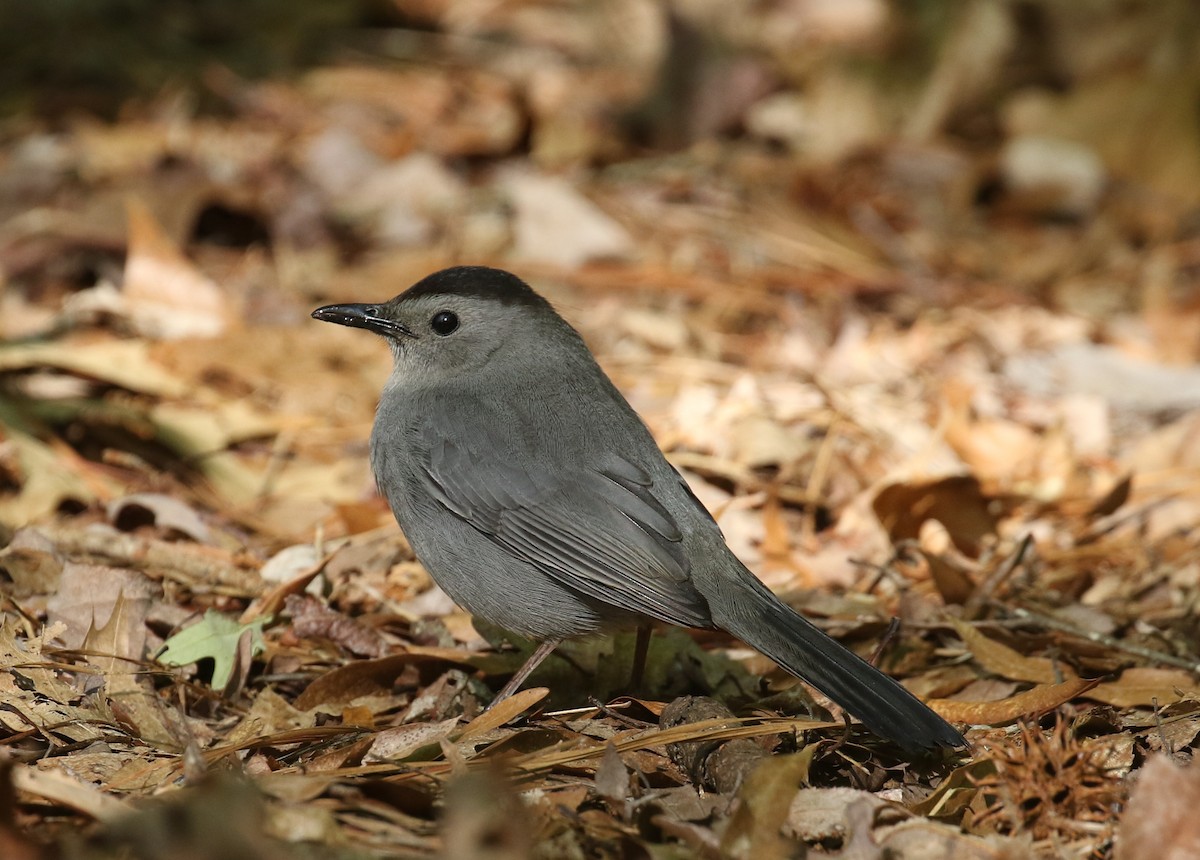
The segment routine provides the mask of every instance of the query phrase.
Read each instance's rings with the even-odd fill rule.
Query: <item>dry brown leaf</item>
[[[18,790],[79,812],[99,821],[110,823],[130,814],[130,805],[123,800],[112,796],[63,772],[52,770],[40,770],[27,765],[16,764],[11,773],[12,783]]]
[[[1043,684],[1003,700],[992,702],[968,702],[945,699],[928,700],[927,704],[949,722],[993,726],[1002,725],[1024,719],[1034,719],[1091,690],[1099,681],[1076,679],[1059,684]]]
[[[225,332],[232,320],[225,295],[221,288],[186,259],[157,223],[145,204],[132,198],[128,205],[129,227],[129,248],[122,287],[122,305],[135,329],[146,336],[170,339],[189,337],[213,337]]]
[[[18,528],[43,519],[55,510],[65,500],[89,501],[94,498],[94,491],[82,477],[59,453],[54,445],[49,445],[10,427],[2,427],[4,438],[0,443],[0,450],[8,448],[19,465],[21,484],[20,490],[16,495],[0,500],[0,522]]]
[[[1115,860],[1188,860],[1200,856],[1200,820],[1194,812],[1200,805],[1200,770],[1194,762],[1184,767],[1164,756],[1155,756],[1144,765],[1126,807],[1116,841]]]
[[[549,264],[567,269],[576,268],[592,260],[625,258],[632,254],[635,242],[625,229],[564,179],[522,171],[509,173],[501,184],[515,211],[513,258],[523,261]]]
[[[952,618],[950,622],[972,653],[975,660],[986,670],[1004,678],[1041,684],[1056,684],[1063,680],[1074,680],[1075,674],[1069,665],[1039,657],[1027,657],[1011,648],[985,636],[972,624]]]
[[[100,630],[107,630],[106,644],[114,648],[109,655],[139,662],[145,655],[146,632],[144,621],[152,599],[156,596],[157,587],[141,573],[130,569],[68,561],[64,567],[59,589],[47,602],[48,621],[62,623],[65,629],[61,637],[67,648],[80,648]],[[123,609],[115,627],[110,626],[117,607]]]
[[[332,670],[318,677],[297,697],[295,704],[298,709],[306,710],[319,706],[340,706],[360,697],[387,692],[404,667],[415,662],[433,661],[468,664],[473,656],[467,652],[446,649],[412,647],[402,653],[371,660],[357,660]]]
[[[459,721],[456,717],[433,723],[412,723],[383,730],[375,735],[374,741],[363,757],[364,764],[388,761],[399,761],[405,759],[424,748],[436,746],[453,735]]]
[[[208,543],[211,536],[210,530],[195,508],[183,500],[161,493],[135,493],[110,502],[106,507],[107,518],[116,527],[124,531],[132,531],[143,525],[153,525],[165,531],[174,531],[187,536],[199,543]]]
[[[595,773],[594,782],[596,793],[601,797],[618,804],[622,804],[630,798],[630,773],[614,745],[609,743],[606,747]]]
[[[285,600],[285,612],[290,616],[294,633],[301,638],[316,637],[326,639],[339,645],[358,657],[384,657],[388,650],[388,642],[379,631],[365,624],[359,619],[350,617],[331,608],[309,595],[289,594]]]
[[[613,742],[621,753],[678,743],[760,737],[780,733],[840,727],[842,723],[793,718],[755,719],[750,718],[718,719],[685,724],[668,729],[649,730],[618,738]],[[599,757],[603,751],[603,745],[595,744],[573,749],[551,749],[530,753],[511,762],[513,767],[528,772],[543,771]]]
[[[816,746],[810,745],[799,752],[765,759],[749,774],[738,795],[739,803],[721,839],[721,854],[741,860],[784,860],[794,855],[796,845],[783,832],[784,824],[790,821],[790,813],[796,793],[807,780]]]
[[[922,524],[931,519],[943,524],[957,548],[969,556],[978,557],[983,540],[996,532],[997,519],[992,500],[985,495],[978,480],[971,476],[954,476],[930,481],[892,484],[881,489],[872,500],[873,510],[894,543],[918,539]]]
[[[459,742],[483,735],[506,724],[544,699],[551,692],[546,687],[534,687],[520,690],[501,702],[495,703],[465,726],[458,738]]]
[[[784,829],[791,835],[811,844],[843,837],[847,830],[846,813],[850,803],[859,800],[866,800],[878,812],[889,806],[887,801],[861,789],[840,786],[828,788],[803,788],[794,795]]]
[[[148,343],[136,340],[106,340],[87,342],[63,341],[16,345],[0,348],[0,372],[47,367],[55,368],[89,379],[109,383],[130,391],[163,397],[179,397],[187,393],[187,384],[153,359]]]
[[[1200,685],[1193,674],[1184,670],[1146,667],[1138,667],[1125,670],[1117,680],[1099,684],[1087,693],[1087,698],[1121,708],[1129,708],[1143,706],[1164,706],[1188,699],[1195,699],[1200,693]]]
[[[954,562],[952,557],[922,550],[922,555],[925,559],[932,579],[943,599],[949,605],[964,605],[976,591],[976,584],[963,568]]]

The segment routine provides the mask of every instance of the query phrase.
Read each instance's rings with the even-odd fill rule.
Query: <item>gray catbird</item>
[[[449,595],[471,613],[543,643],[500,695],[511,693],[563,638],[658,620],[685,627],[720,628],[745,641],[830,697],[874,732],[910,750],[963,746],[964,737],[903,687],[830,638],[777,599],[728,549],[718,526],[660,451],[645,425],[600,368],[577,332],[538,294],[511,273],[483,267],[455,267],[431,275],[384,304],[335,304],[313,311],[316,319],[374,331],[388,340],[395,366],[381,396],[371,440],[371,462],[376,481],[421,562]]]

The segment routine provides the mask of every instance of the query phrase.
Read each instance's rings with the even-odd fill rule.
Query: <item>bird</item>
[[[325,305],[312,312],[313,318],[382,335],[393,355],[393,369],[382,389],[370,438],[370,462],[375,481],[417,557],[446,594],[472,615],[541,643],[496,699],[516,691],[533,669],[565,639],[662,622],[687,628],[721,629],[750,645],[831,699],[874,733],[913,753],[963,747],[963,735],[893,679],[840,644],[778,598],[731,552],[717,523],[658,447],[649,429],[602,369],[578,332],[537,291],[508,271],[482,266],[454,266],[431,274],[386,302]]]

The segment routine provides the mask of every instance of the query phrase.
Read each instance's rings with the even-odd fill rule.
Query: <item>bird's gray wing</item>
[[[654,495],[654,483],[648,471],[615,454],[604,454],[592,468],[549,468],[541,464],[522,465],[481,445],[486,454],[474,453],[442,437],[428,441],[424,465],[427,488],[442,505],[517,558],[528,563],[567,586],[600,601],[678,625],[709,626],[712,620],[705,600],[692,585],[680,527]]]

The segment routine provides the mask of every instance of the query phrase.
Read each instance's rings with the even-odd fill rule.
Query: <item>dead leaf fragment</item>
[[[544,699],[551,692],[546,687],[535,687],[520,690],[501,702],[496,703],[468,723],[459,737],[460,742],[485,734],[506,724]]]
[[[182,254],[157,223],[145,204],[133,198],[128,205],[129,229],[129,248],[122,289],[122,304],[134,328],[145,336],[169,339],[192,337],[215,337],[228,329],[231,319],[224,293],[219,286],[202,273]]]
[[[297,636],[303,638],[317,637],[327,639],[341,646],[356,656],[365,657],[382,657],[388,652],[388,643],[380,633],[357,619],[336,611],[310,596],[290,595],[285,599],[285,610],[292,620],[292,627]]]
[[[952,618],[951,623],[972,653],[976,661],[989,672],[1009,679],[1044,684],[1054,684],[1065,678],[1071,679],[1076,676],[1069,665],[1039,657],[1027,657],[1011,648],[985,636],[974,625]]]
[[[865,791],[844,787],[828,788],[805,788],[800,790],[792,800],[787,819],[786,828],[795,837],[811,843],[844,836],[847,829],[846,813],[850,804],[858,800],[866,800],[875,810],[881,810],[890,806],[885,800]]]
[[[618,804],[622,804],[630,797],[629,772],[615,746],[610,742],[606,747],[595,773],[595,790],[598,795]]]
[[[1148,667],[1136,667],[1125,670],[1117,680],[1099,684],[1087,693],[1087,698],[1121,708],[1174,704],[1185,699],[1200,696],[1200,685],[1193,674],[1183,670]]]
[[[1141,768],[1135,787],[1124,811],[1116,842],[1115,860],[1188,860],[1200,856],[1200,818],[1194,813],[1200,806],[1200,770],[1194,762],[1183,767],[1163,755],[1152,758]]]
[[[142,525],[154,525],[161,529],[180,533],[199,543],[209,542],[211,532],[196,510],[181,499],[161,493],[136,493],[108,503],[107,514],[110,522],[123,531],[131,531]]]
[[[146,636],[144,619],[156,587],[141,573],[129,569],[68,561],[64,566],[59,588],[46,604],[50,623],[61,622],[65,627],[60,639],[67,648],[80,648],[91,634],[109,626],[115,609],[122,603],[127,613],[121,621],[122,630],[118,635],[110,628],[109,632],[116,636],[108,644],[115,648],[111,655],[133,660],[142,660]]]
[[[794,855],[795,845],[783,832],[783,825],[788,821],[793,798],[802,783],[806,781],[816,747],[810,745],[798,753],[770,758],[759,764],[746,780],[738,796],[739,803],[721,840],[722,854],[741,860],[783,860]]]
[[[485,769],[459,775],[447,786],[444,814],[441,829],[443,844],[442,857],[465,860],[524,860],[534,855],[534,838],[538,831],[530,810],[503,776],[492,770]],[[569,849],[563,856],[583,856],[582,851]]]
[[[438,745],[440,741],[449,739],[453,734],[459,719],[455,717],[443,721],[431,723],[412,723],[384,730],[376,735],[373,743],[363,758],[364,763],[391,761],[399,761],[405,759],[424,748]]]
[[[592,260],[623,258],[630,256],[634,248],[633,239],[624,228],[563,179],[534,173],[512,172],[503,179],[503,188],[511,200],[515,213],[515,243],[512,252],[514,259],[529,262],[540,262],[572,269]]]
[[[323,705],[343,705],[361,696],[390,692],[393,683],[406,666],[414,662],[437,660],[448,662],[467,662],[471,655],[449,649],[426,649],[410,648],[406,652],[371,660],[357,660],[332,670],[314,680],[297,698],[295,704],[297,708],[304,710]]]
[[[94,498],[94,491],[52,444],[47,444],[32,436],[20,432],[11,427],[3,427],[4,438],[0,440],[0,457],[13,460],[18,466],[22,483],[19,492],[0,501],[0,522],[18,528],[36,521],[53,512],[64,500],[73,499],[86,502]]]

